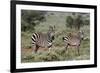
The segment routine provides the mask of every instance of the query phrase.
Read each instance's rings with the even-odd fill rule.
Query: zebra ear
[[[79,32],[79,34],[84,35],[84,33],[81,29]]]
[[[53,29],[53,27],[51,26],[49,26],[49,31],[52,31]]]
[[[53,26],[49,26],[49,31],[54,31],[55,29],[55,25]]]
[[[68,36],[71,37],[72,35],[72,33],[68,33]]]

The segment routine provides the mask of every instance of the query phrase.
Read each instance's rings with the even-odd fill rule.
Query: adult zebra
[[[49,50],[52,45],[52,43],[54,39],[55,29],[55,25],[54,27],[50,26],[49,25],[49,29],[47,33],[37,32],[39,33],[33,33],[32,38],[31,36],[32,41],[33,51],[36,52],[40,49],[39,48],[43,49],[44,47],[47,51],[48,48]]]

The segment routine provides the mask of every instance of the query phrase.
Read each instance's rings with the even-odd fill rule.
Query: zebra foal
[[[74,34],[72,33],[69,34],[69,36],[63,37],[63,41],[65,42],[65,48],[68,49],[68,46],[76,48],[78,52],[78,55],[80,55],[79,50],[80,45],[82,40],[83,40],[84,36],[84,35],[83,31],[79,31],[79,32]]]

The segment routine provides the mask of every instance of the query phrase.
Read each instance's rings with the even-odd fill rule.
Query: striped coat
[[[47,33],[37,32],[39,33],[33,33],[32,38],[31,36],[32,39],[32,43],[33,49],[36,53],[39,49],[39,48],[43,48],[48,49],[52,46],[52,43],[54,39],[54,31],[53,27],[49,27],[49,29]]]
[[[81,31],[79,32],[74,34],[72,33],[69,34],[69,36],[63,37],[63,39],[65,43],[65,47],[67,50],[68,46],[77,48],[78,52],[79,55],[79,49],[81,42],[82,41],[84,37],[84,33]]]

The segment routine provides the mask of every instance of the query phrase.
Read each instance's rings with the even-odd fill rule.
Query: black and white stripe
[[[31,36],[32,42],[32,46],[34,46],[34,51],[37,52],[39,47],[45,48],[49,48],[48,49],[52,46],[52,42],[54,39],[54,31],[53,27],[49,27],[49,29],[47,33],[43,33],[39,32],[37,33],[33,33],[32,38]]]
[[[36,33],[33,33],[32,38],[31,36],[32,40],[32,44],[34,45],[39,37],[40,36]]]

